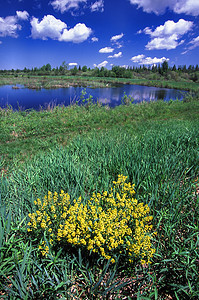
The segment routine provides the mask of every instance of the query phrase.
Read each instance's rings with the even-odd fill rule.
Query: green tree
[[[48,73],[49,72],[51,71],[51,66],[48,62],[48,64],[46,64],[45,69]]]
[[[75,65],[73,69],[71,69],[71,73],[72,75],[76,75],[78,71],[77,67]]]
[[[87,66],[84,65],[82,68],[82,71],[85,72],[87,71]]]
[[[162,64],[162,71],[165,75],[167,73],[169,69],[168,62],[165,60]]]

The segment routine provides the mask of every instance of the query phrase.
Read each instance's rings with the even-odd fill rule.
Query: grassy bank
[[[198,182],[199,168],[199,143],[198,139],[199,125],[199,103],[196,99],[189,102],[161,102],[144,103],[137,105],[121,106],[111,109],[94,105],[84,106],[56,107],[48,111],[36,111],[15,112],[10,109],[1,110],[0,147],[1,151],[0,206],[0,294],[1,298],[22,299],[125,299],[197,299],[199,291],[198,279],[199,213]],[[30,219],[29,213],[34,213],[36,209],[35,201],[38,197],[42,199],[51,191],[60,193],[61,188],[70,195],[69,209],[74,210],[75,200],[81,195],[82,199],[80,205],[86,207],[94,203],[88,204],[93,192],[98,193],[110,192],[109,201],[114,201],[110,188],[113,180],[117,180],[118,173],[128,176],[127,181],[135,184],[135,197],[139,203],[148,204],[153,218],[150,224],[157,233],[151,240],[151,247],[156,250],[151,260],[151,264],[142,264],[139,255],[133,257],[132,263],[128,261],[126,252],[128,236],[122,237],[124,245],[117,245],[109,251],[116,261],[112,263],[99,252],[92,253],[82,244],[74,246],[73,242],[62,240],[52,244],[48,238],[48,227],[44,230],[37,225],[37,229],[29,232],[27,230]],[[99,220],[95,219],[88,229],[92,236],[95,223],[101,226],[104,220],[99,214]],[[108,213],[106,200],[102,197],[101,208]],[[58,215],[60,210],[55,205],[49,209]],[[38,247],[46,247],[47,255],[42,255]],[[102,227],[95,227],[106,237]],[[133,212],[129,220],[136,218]],[[74,228],[75,238],[79,234]],[[113,235],[115,243],[117,238]],[[81,226],[76,228],[81,230]]]
[[[195,92],[199,91],[199,82],[194,82],[190,80],[178,80],[180,81],[172,80],[167,80],[163,78],[159,80],[154,80],[150,78],[136,78],[132,79],[128,78],[115,78],[107,77],[99,78],[101,77],[81,76],[65,76],[67,75],[59,76],[42,76],[24,75],[19,77],[10,76],[4,77],[6,76],[0,76],[0,85],[4,85],[7,84],[11,85],[20,84],[24,85],[28,88],[36,89],[47,88],[45,89],[55,88],[59,88],[63,87],[66,88],[70,86],[82,86],[84,87],[89,86],[94,88],[101,87],[113,86],[119,84],[128,84],[139,85],[152,86],[164,88],[167,88],[185,90]]]
[[[103,106],[93,105],[83,106],[73,105],[66,107],[60,106],[43,111],[13,111],[11,108],[0,110],[0,149],[1,159],[5,160],[5,168],[13,159],[21,161],[28,159],[39,151],[46,151],[56,145],[67,145],[71,138],[79,134],[87,134],[94,131],[99,132],[104,130],[119,129],[124,127],[127,131],[131,131],[134,134],[139,134],[144,126],[148,127],[152,126],[154,122],[159,121],[163,123],[167,120],[171,119],[176,120],[193,120],[198,118],[199,104],[199,100],[193,100],[189,102],[172,101],[167,103],[162,101],[148,103],[144,102],[136,105],[122,105],[112,109]]]

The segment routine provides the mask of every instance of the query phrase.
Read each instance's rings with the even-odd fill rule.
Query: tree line
[[[189,65],[188,67],[185,65],[179,65],[177,68],[176,65],[169,66],[167,61],[165,61],[161,64],[149,66],[141,65],[139,67],[135,66],[131,67],[112,66],[110,70],[104,67],[98,68],[99,67],[92,68],[94,69],[89,68],[85,65],[82,67],[78,66],[70,67],[65,61],[58,67],[54,68],[53,69],[49,63],[40,67],[41,68],[36,67],[29,69],[25,67],[23,70],[18,69],[6,70],[0,70],[0,75],[13,75],[16,77],[26,75],[45,76],[49,75],[54,76],[64,75],[81,76],[106,77],[119,78],[134,78],[145,77],[148,79],[152,79],[157,80],[162,76],[168,80],[177,80],[180,78],[188,79],[197,82],[199,79],[199,68],[198,64],[194,66],[195,65]]]

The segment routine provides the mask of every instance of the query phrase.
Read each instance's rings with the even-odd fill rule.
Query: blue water
[[[135,85],[120,85],[116,87],[95,88],[71,87],[67,88],[49,89],[33,90],[22,87],[24,86],[17,85],[20,89],[13,89],[11,85],[0,86],[0,107],[4,108],[8,105],[10,105],[15,109],[19,108],[23,110],[28,109],[34,109],[38,110],[42,107],[45,108],[49,105],[69,105],[72,103],[79,102],[77,103],[81,104],[81,98],[82,91],[86,91],[84,98],[88,98],[92,94],[94,102],[98,101],[103,104],[108,104],[111,108],[121,104],[122,98],[124,95],[124,93],[134,99],[133,103],[138,103],[144,101],[152,101],[162,99],[165,101],[174,100],[182,100],[184,92],[175,89],[171,89],[151,87]]]

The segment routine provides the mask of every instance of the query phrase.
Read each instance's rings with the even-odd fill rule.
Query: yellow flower
[[[132,197],[135,193],[134,186],[130,183],[126,183],[127,176],[121,174],[116,181],[113,182],[114,186],[110,190],[110,194],[107,190],[102,193],[94,193],[86,203],[82,201],[81,195],[78,199],[71,202],[69,195],[62,190],[60,194],[56,192],[53,194],[49,191],[42,201],[38,199],[34,202],[37,207],[36,213],[29,214],[30,220],[27,231],[35,231],[36,229],[42,233],[47,229],[46,235],[49,239],[49,244],[53,246],[53,239],[79,247],[86,246],[87,250],[95,252],[114,263],[113,253],[118,253],[130,256],[130,262],[135,256],[141,259],[141,263],[145,262],[149,263],[155,251],[152,247],[152,238],[156,233],[152,233],[152,216],[149,216],[150,210],[148,204],[140,203]],[[44,242],[40,247],[42,255],[46,256],[49,251],[48,247]]]

